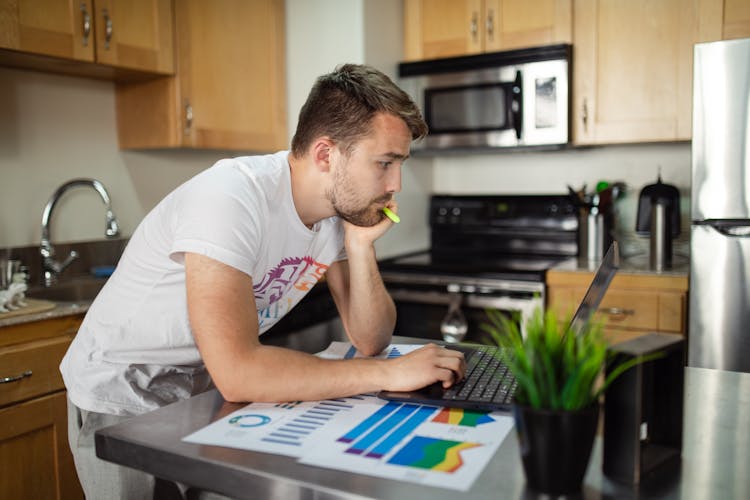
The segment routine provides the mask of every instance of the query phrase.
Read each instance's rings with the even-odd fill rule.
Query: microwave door
[[[470,84],[457,86],[429,88],[424,91],[424,113],[430,132],[426,139],[427,146],[448,147],[487,146],[512,146],[517,144],[522,132],[522,88],[520,71],[513,81],[505,82]]]

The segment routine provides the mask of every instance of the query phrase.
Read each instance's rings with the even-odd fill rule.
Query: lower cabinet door
[[[82,499],[83,495],[76,473],[67,438],[67,412],[66,393],[62,391],[56,393],[0,409],[0,498],[15,499]]]

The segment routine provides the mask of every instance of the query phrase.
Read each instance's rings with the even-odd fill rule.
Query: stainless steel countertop
[[[407,499],[454,500],[458,497],[469,499],[508,498],[537,498],[526,487],[515,432],[509,435],[467,493],[298,464],[294,458],[264,453],[182,442],[181,438],[244,406],[227,402],[214,390],[96,432],[97,455],[107,460],[143,470],[158,476],[227,495],[234,498]],[[603,477],[601,472],[602,446],[601,438],[597,437],[585,481],[582,499],[633,498],[729,499],[750,498],[750,404],[750,374],[686,367],[683,453],[679,469],[668,470],[648,484],[644,483],[638,488],[616,484]],[[395,342],[423,342],[416,339],[396,338]]]

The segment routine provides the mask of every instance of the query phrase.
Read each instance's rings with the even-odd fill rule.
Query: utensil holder
[[[583,212],[579,218],[579,257],[586,260],[597,261],[601,260],[606,250],[612,242],[608,220],[601,212],[600,213],[587,212]]]

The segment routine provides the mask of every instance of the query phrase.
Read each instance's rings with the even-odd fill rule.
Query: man
[[[318,79],[302,109],[290,152],[223,160],[175,189],[146,216],[133,235],[112,277],[96,298],[60,367],[69,395],[69,434],[79,475],[88,497],[144,497],[153,486],[142,474],[98,460],[94,455],[93,432],[98,428],[202,392],[214,384],[226,400],[265,402],[332,398],[379,390],[411,390],[438,381],[446,387],[465,373],[461,354],[432,345],[397,359],[324,360],[308,354],[261,344],[258,338],[301,299],[324,274],[349,338],[361,353],[374,356],[389,344],[395,322],[395,307],[380,278],[373,243],[393,225],[382,213],[383,207],[398,211],[393,195],[400,190],[401,166],[408,157],[411,140],[424,136],[427,128],[415,104],[383,74],[367,66],[345,65]]]

